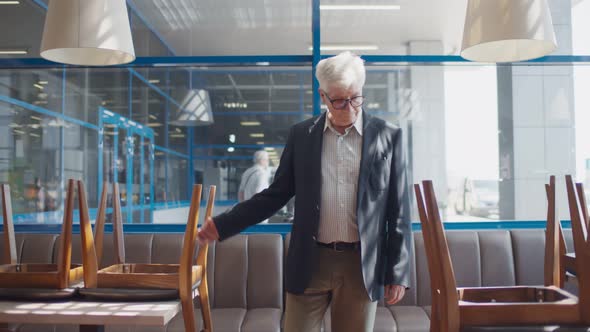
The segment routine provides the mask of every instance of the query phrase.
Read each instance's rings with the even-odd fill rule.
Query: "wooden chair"
[[[204,326],[203,331],[211,332],[213,328],[208,297],[207,278],[207,258],[208,246],[203,246],[198,250],[197,265],[193,265],[193,258],[196,247],[196,240],[199,212],[201,199],[202,185],[194,185],[192,195],[190,208],[181,257],[180,264],[130,264],[124,262],[124,252],[119,251],[117,259],[120,263],[98,270],[96,249],[92,237],[85,237],[83,245],[83,261],[85,268],[84,280],[85,288],[79,290],[80,294],[90,299],[107,300],[136,301],[181,299],[183,318],[186,331],[195,331],[197,325],[194,314],[193,289],[197,286]],[[206,217],[210,216],[212,212],[215,194],[215,186],[211,186],[207,204]],[[81,202],[81,223],[89,226],[87,207],[86,202]],[[119,242],[119,248],[123,248],[123,237],[121,233],[113,238]],[[99,210],[105,210],[102,197]],[[120,218],[115,217],[113,222],[120,222]],[[118,201],[118,195],[113,198],[114,203]],[[121,225],[113,225],[115,230]],[[100,234],[98,228],[95,234]]]
[[[550,176],[550,183],[545,185],[548,204],[546,226],[546,234],[544,262],[544,286],[554,286],[563,289],[566,278],[565,258],[567,253],[566,251],[565,240],[562,227],[560,222],[557,218],[556,197],[556,192],[555,175]]]
[[[580,315],[577,297],[555,286],[537,286],[477,287],[457,288],[448,245],[440,217],[433,186],[431,181],[423,181],[424,199],[419,185],[415,184],[415,190],[427,257],[429,271],[431,280],[432,298],[431,332],[456,332],[462,330],[476,330],[480,327],[522,326],[557,324],[581,324],[584,320]]]
[[[74,295],[75,289],[67,287],[82,280],[82,264],[71,264],[71,254],[72,224],[74,204],[75,181],[69,179],[65,204],[63,223],[59,243],[58,260],[57,264],[18,264],[16,256],[16,245],[11,206],[10,189],[7,184],[1,184],[4,231],[4,265],[0,265],[0,292],[0,298],[6,299],[23,300],[30,299],[34,300],[64,298]]]
[[[590,324],[590,240],[588,236],[588,229],[587,218],[588,214],[587,209],[583,186],[581,183],[577,183],[575,187],[571,175],[566,175],[566,184],[572,229],[575,256],[573,256],[572,263],[578,284],[579,298],[580,303],[579,310],[581,316],[585,324]]]
[[[115,264],[125,264],[125,253],[122,221],[122,217],[120,199],[119,184],[113,181],[112,188],[112,195],[113,209],[111,222],[113,227],[113,241],[115,256],[114,258]],[[96,248],[97,261],[99,266],[101,265],[103,252],[104,234],[104,227],[106,219],[106,215],[109,183],[104,181],[95,224],[94,233],[94,241]]]

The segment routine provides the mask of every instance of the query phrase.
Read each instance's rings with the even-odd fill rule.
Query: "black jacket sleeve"
[[[295,127],[292,127],[289,134],[285,148],[282,154],[279,166],[275,174],[274,180],[270,186],[266,189],[247,200],[240,203],[235,206],[229,211],[212,218],[215,224],[221,240],[225,239],[239,233],[246,228],[267,219],[273,215],[289,201],[294,195],[295,190],[294,171],[294,137]]]

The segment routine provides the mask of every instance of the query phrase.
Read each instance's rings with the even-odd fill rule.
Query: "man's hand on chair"
[[[211,216],[205,220],[204,225],[198,229],[197,239],[200,245],[207,244],[219,240],[219,235],[216,227]]]

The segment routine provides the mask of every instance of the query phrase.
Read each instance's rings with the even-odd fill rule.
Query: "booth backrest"
[[[239,235],[221,243],[211,245],[209,251],[209,267],[208,276],[211,304],[215,308],[283,308],[283,269],[285,253],[288,247],[289,235],[285,239],[277,234],[256,234],[252,235]],[[537,285],[543,282],[544,229],[523,229],[519,230],[482,230],[448,231],[447,236],[458,286]],[[177,263],[181,252],[183,236],[176,234],[125,234],[126,260],[130,263]],[[411,276],[412,286],[400,304],[426,306],[430,304],[430,286],[423,239],[420,232],[415,232]],[[19,261],[25,263],[55,262],[58,249],[58,235],[48,234],[28,234],[18,233],[16,238]],[[113,264],[112,234],[106,234],[102,266]],[[81,263],[79,236],[73,236],[72,263]],[[571,230],[565,230],[567,248],[572,248]],[[0,237],[0,248],[3,241]]]

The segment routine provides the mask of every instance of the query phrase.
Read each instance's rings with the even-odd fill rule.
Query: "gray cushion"
[[[389,309],[391,312],[397,326],[397,331],[404,332],[429,332],[430,328],[430,324],[428,316],[422,307],[414,306],[390,306]]]
[[[527,229],[523,230],[514,230],[510,231],[512,239],[513,246],[516,281],[516,285],[542,285],[544,282],[544,258],[545,234],[543,229]]]
[[[212,309],[213,329],[216,332],[229,332],[240,331],[243,322],[246,314],[246,310],[239,308],[224,308],[220,309]]]
[[[399,331],[393,317],[391,311],[386,307],[378,307],[376,312],[374,328],[374,332],[395,332]]]
[[[262,309],[252,309],[247,311],[243,322],[241,332],[280,332],[281,323],[282,311],[281,309],[268,308]],[[214,326],[215,331],[217,331],[217,326]]]
[[[58,243],[56,241],[58,235],[46,234],[27,234],[23,236],[22,252],[19,255],[21,263],[53,263],[53,251],[59,247]],[[17,238],[17,245],[19,241]]]
[[[277,234],[257,234],[248,236],[248,261],[247,266],[248,270],[247,281],[247,309],[262,308],[273,308],[282,309],[283,305],[283,242],[281,236]]]
[[[248,237],[244,235],[239,235],[221,242],[216,245],[214,273],[214,281],[216,286],[212,305],[217,308],[247,308],[247,301],[246,297],[248,268],[247,243]]]
[[[514,261],[511,238],[509,232],[505,230],[497,231],[482,231],[478,232],[478,237],[481,255],[481,273],[483,286],[511,286],[515,285]]]

